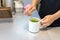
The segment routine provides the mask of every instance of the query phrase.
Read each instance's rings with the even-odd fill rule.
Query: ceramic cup
[[[34,32],[35,33],[40,31],[40,27],[41,29],[42,27],[40,23],[40,19],[38,18],[33,17],[35,18],[30,18],[29,21],[29,30],[30,32]]]

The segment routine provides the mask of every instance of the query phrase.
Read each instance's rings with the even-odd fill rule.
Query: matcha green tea
[[[33,22],[39,22],[39,19],[35,18],[31,18],[30,21]]]

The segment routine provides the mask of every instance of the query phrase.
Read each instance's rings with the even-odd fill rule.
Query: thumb
[[[40,20],[43,21],[47,18],[45,16],[43,19]]]
[[[43,17],[45,18],[41,19],[41,24],[45,24],[46,22],[46,18],[48,17]]]

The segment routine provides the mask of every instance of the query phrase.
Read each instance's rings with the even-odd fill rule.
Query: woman
[[[39,12],[39,16],[41,17],[41,20],[42,26],[47,27],[51,27],[60,26],[60,0],[41,0],[40,4],[41,4],[40,8],[38,14]],[[27,7],[25,11],[25,14],[29,16],[32,14],[32,10],[33,12],[36,8],[37,3],[38,5],[39,0],[32,0],[32,4],[31,2],[30,6]]]

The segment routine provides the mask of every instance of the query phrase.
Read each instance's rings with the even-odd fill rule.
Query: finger
[[[23,14],[25,14],[25,15],[29,16],[33,15],[32,14],[28,12]]]
[[[43,18],[43,19],[40,20],[43,21],[47,18]]]
[[[46,16],[42,19],[40,20],[44,21],[47,17]]]
[[[32,7],[30,13],[31,13],[37,8],[34,7]]]
[[[41,26],[46,27],[48,26],[48,24],[44,24]]]
[[[32,6],[27,7],[27,8],[26,12],[28,10],[29,12],[32,8]]]
[[[27,12],[29,17],[30,16],[32,15],[32,11],[35,9],[32,7],[26,10],[29,10]]]
[[[43,20],[45,21],[41,21],[41,24],[45,24],[48,23],[47,20]]]
[[[29,14],[27,15],[30,16],[33,14],[31,13]]]
[[[50,25],[50,23],[47,23],[42,25],[44,27],[46,27]]]
[[[30,15],[31,11],[30,13],[31,10],[31,7],[29,7],[28,9],[27,7],[26,14]]]
[[[24,10],[24,15],[26,12],[26,10]]]
[[[24,14],[27,15],[29,14],[27,13],[29,13],[27,9],[25,11],[24,9]]]
[[[24,11],[24,15],[28,16],[28,12]]]
[[[31,15],[33,14],[31,13],[35,10],[34,9],[33,7],[32,10],[31,8],[28,14]]]
[[[25,11],[26,14],[30,9],[32,7],[28,6],[27,6],[24,11]]]

